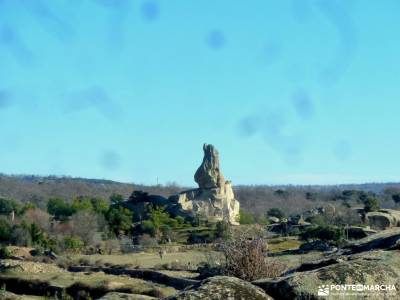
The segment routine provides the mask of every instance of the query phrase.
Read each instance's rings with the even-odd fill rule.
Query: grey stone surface
[[[388,228],[400,226],[400,211],[388,209],[381,209],[381,210],[374,212],[370,212],[366,214],[366,220],[367,218],[369,224],[372,229],[381,230],[388,229]]]
[[[211,277],[203,281],[200,285],[181,292],[174,296],[165,299],[172,300],[227,300],[272,300],[272,298],[266,294],[263,290],[247,282],[234,277],[222,276],[214,276],[216,277]]]

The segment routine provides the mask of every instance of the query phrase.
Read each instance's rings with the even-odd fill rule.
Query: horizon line
[[[153,184],[111,179],[103,178],[87,177],[68,175],[61,175],[49,174],[45,175],[35,174],[26,174],[22,173],[10,174],[0,172],[0,176],[20,178],[27,177],[45,178],[66,179],[81,180],[106,181],[114,183],[123,184],[146,186],[174,186],[185,188],[192,188],[196,185],[186,185],[173,181],[168,182],[164,183]],[[248,184],[240,183],[234,184],[232,185],[238,187],[245,186],[260,186],[279,187],[283,186],[306,187],[330,187],[341,186],[364,185],[381,185],[400,184],[400,181],[364,181],[362,182],[340,183],[328,183],[324,184],[316,183],[308,183],[304,184],[296,183],[260,183]]]

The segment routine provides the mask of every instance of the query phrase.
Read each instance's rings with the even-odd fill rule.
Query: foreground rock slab
[[[73,272],[103,272],[106,274],[119,275],[123,275],[150,281],[169,286],[179,289],[183,289],[185,288],[199,283],[198,280],[183,278],[176,277],[165,274],[154,270],[146,269],[113,268],[107,267],[76,266],[72,266],[68,268],[68,271]]]
[[[14,294],[13,293],[1,290],[0,291],[0,299],[5,300],[22,300],[23,298],[23,296],[21,296]]]
[[[147,300],[158,299],[156,298],[144,295],[132,294],[122,293],[114,292],[110,292],[112,293],[108,293],[99,299],[100,300]]]
[[[194,287],[188,290],[183,291],[173,296],[163,299],[168,300],[232,300],[269,300],[273,299],[269,296],[261,289],[248,282],[239,279],[234,277],[222,276],[215,276],[202,281],[200,285]]]
[[[400,228],[394,228],[386,230],[371,235],[362,239],[358,240],[351,244],[345,247],[344,254],[351,254],[363,252],[372,250],[381,249],[391,249],[397,244],[400,239]]]
[[[370,251],[351,255],[333,264],[310,271],[300,272],[296,272],[290,275],[276,279],[260,279],[252,283],[264,289],[268,294],[277,299],[317,299],[319,287],[324,286],[352,284],[371,285],[382,284],[396,287],[396,291],[381,291],[375,294],[371,294],[369,299],[400,299],[400,252],[395,250],[393,251]],[[324,299],[338,299],[338,295],[333,294]],[[357,295],[350,299],[360,299]]]

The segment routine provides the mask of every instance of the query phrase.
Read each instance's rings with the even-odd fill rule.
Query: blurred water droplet
[[[265,47],[264,51],[265,59],[267,63],[272,63],[276,61],[280,56],[282,51],[280,45],[274,42],[268,42]]]
[[[104,89],[100,87],[95,86],[84,90],[76,92],[68,93],[66,96],[66,111],[77,111],[90,108],[93,108],[97,110],[106,117],[113,121],[118,119],[122,112],[120,107],[110,96]]]
[[[0,90],[0,109],[3,109],[9,107],[11,105],[11,101],[9,93],[4,90]]]
[[[350,143],[346,141],[340,141],[336,143],[336,144],[333,148],[333,152],[337,159],[338,158],[340,160],[345,160],[351,157],[352,153],[351,153],[352,151]]]
[[[100,161],[101,165],[107,170],[111,170],[110,171],[118,169],[120,167],[120,163],[121,159],[118,153],[114,151],[110,150],[109,151],[105,151],[102,155]]]
[[[226,43],[224,34],[220,31],[216,30],[209,32],[206,38],[206,41],[209,47],[215,49],[219,49],[225,46],[225,42]]]
[[[5,44],[9,44],[13,42],[15,38],[15,34],[11,27],[3,26],[0,31],[0,42]]]
[[[294,107],[296,112],[299,116],[300,117],[305,120],[310,119],[313,115],[314,111],[313,104],[308,93],[305,91],[298,91],[293,94],[292,98]]]
[[[158,18],[159,14],[159,8],[158,4],[154,1],[147,1],[143,3],[141,8],[142,14],[145,19],[149,21],[153,21]]]

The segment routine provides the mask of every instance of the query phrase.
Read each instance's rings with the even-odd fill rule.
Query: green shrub
[[[5,219],[0,219],[0,242],[7,242],[10,240],[12,232],[12,227],[10,223]]]
[[[106,214],[106,219],[110,228],[116,235],[120,235],[122,233],[128,233],[131,229],[133,214],[133,212],[126,208],[124,208],[120,206],[114,207],[116,206],[111,206],[113,207],[110,207]]]
[[[75,212],[82,211],[92,211],[98,214],[106,214],[109,208],[109,205],[106,200],[105,200],[101,198],[82,196],[80,196],[73,199],[71,206]]]
[[[178,219],[172,218],[171,217],[168,212],[167,213],[163,207],[155,207],[151,206],[150,205],[148,214],[149,216],[149,220],[151,220],[156,228],[157,229],[161,229],[159,228],[163,225],[167,225],[171,227],[171,228],[175,228],[178,227]]]
[[[312,227],[308,228],[300,234],[300,237],[304,240],[309,240],[318,239],[327,242],[332,242],[337,243],[341,242],[344,238],[344,234],[342,229],[334,226],[315,226],[317,227]]]
[[[5,247],[1,247],[0,250],[0,259],[7,259],[11,257],[11,253],[9,249],[7,248],[9,247],[3,246]]]
[[[177,222],[179,225],[183,225],[185,221],[184,217],[180,216],[178,216],[175,218]]]
[[[320,214],[321,215],[314,215],[310,217],[307,218],[306,221],[315,225],[322,226],[327,226],[326,220],[325,216]]]
[[[215,237],[215,236],[213,232],[208,230],[209,231],[196,232],[192,232],[189,234],[188,241],[190,244],[203,243],[210,243],[214,241]]]
[[[173,229],[168,225],[164,224],[160,226],[161,240],[161,242],[171,242],[175,239],[176,235],[175,236]]]
[[[123,195],[119,194],[113,193],[110,197],[109,199],[112,204],[118,204],[123,202],[124,200],[124,199]]]
[[[84,243],[80,238],[76,237],[65,237],[64,240],[64,245],[66,249],[71,250],[79,250],[83,248],[84,247]]]
[[[75,212],[85,210],[89,211],[93,210],[93,208],[92,203],[89,197],[80,196],[75,198],[72,201],[71,206]]]
[[[261,215],[256,215],[255,217],[255,221],[257,224],[264,225],[268,225],[269,223],[269,221],[265,216]]]
[[[29,231],[33,245],[45,245],[46,243],[46,239],[45,234],[41,228],[35,223],[31,223],[29,227]]]
[[[247,224],[254,224],[255,222],[254,216],[252,214],[245,211],[241,209],[239,212],[239,223],[244,225]]]
[[[108,211],[109,207],[109,205],[107,201],[101,198],[92,198],[90,199],[94,212],[95,212],[99,214],[103,214],[103,215]]]
[[[146,220],[141,222],[141,228],[142,232],[148,234],[153,237],[156,235],[156,228],[154,224],[151,220]]]
[[[20,211],[21,216],[22,215],[28,211],[29,210],[33,210],[37,208],[35,204],[31,202],[28,202],[24,204]]]
[[[227,238],[229,235],[229,223],[225,221],[221,221],[216,223],[216,227],[215,236],[218,238]]]
[[[379,210],[379,204],[378,200],[374,197],[368,197],[364,202],[364,211],[366,212],[370,212]]]
[[[21,207],[19,203],[18,203],[13,200],[6,199],[4,198],[0,198],[0,214],[3,215],[9,215],[13,210],[15,213],[19,213],[21,211]]]
[[[56,220],[64,220],[71,216],[71,215],[75,213],[75,210],[70,204],[63,200],[59,198],[50,198],[47,204],[47,212],[51,215],[53,215]]]
[[[170,241],[174,238],[173,230],[177,228],[182,228],[184,223],[184,218],[179,216],[175,218],[172,218],[169,213],[165,211],[164,207],[154,206],[150,205],[147,209],[147,219],[141,222],[140,227],[142,233],[145,233],[157,238],[163,242]]]
[[[277,208],[272,208],[268,210],[267,214],[268,216],[275,217],[281,219],[285,217],[285,215],[282,211],[281,209]]]

